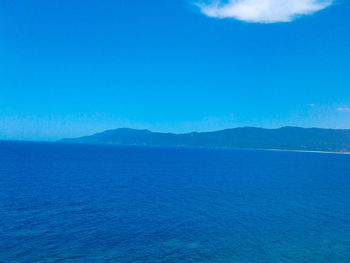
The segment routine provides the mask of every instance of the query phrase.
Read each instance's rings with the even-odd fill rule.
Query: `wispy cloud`
[[[350,107],[346,107],[348,106],[344,107],[338,107],[337,110],[339,112],[350,112]]]
[[[195,4],[201,9],[202,13],[210,17],[223,18],[231,18],[247,22],[264,23],[289,22],[302,15],[309,15],[326,8],[332,4],[334,0],[209,0],[209,2]]]

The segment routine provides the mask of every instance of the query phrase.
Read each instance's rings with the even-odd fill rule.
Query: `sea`
[[[253,150],[233,150],[147,147],[26,142],[0,142],[0,263],[7,263],[161,263],[188,263],[192,262],[209,263],[350,263],[350,155],[340,154]]]

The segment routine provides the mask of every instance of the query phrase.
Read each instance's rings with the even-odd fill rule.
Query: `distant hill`
[[[181,134],[152,132],[148,130],[139,130],[124,128],[109,130],[89,136],[77,138],[60,140],[60,142],[69,143],[108,144],[150,146],[191,147],[227,148],[242,149],[268,149],[291,150],[323,151],[338,152],[350,152],[350,130],[344,130],[311,128],[285,127],[277,129],[266,129],[260,128],[247,127],[241,128],[228,129],[212,132],[197,132]]]

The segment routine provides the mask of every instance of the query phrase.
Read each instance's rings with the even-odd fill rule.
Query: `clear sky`
[[[242,126],[257,126],[269,128],[284,126],[350,128],[350,1],[344,0],[327,1],[309,0],[227,0],[215,3],[184,0],[18,0],[0,0],[0,139],[50,140],[85,135],[111,128],[126,127],[176,132],[205,131]]]

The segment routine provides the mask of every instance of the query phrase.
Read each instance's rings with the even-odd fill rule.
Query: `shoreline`
[[[280,151],[293,152],[297,152],[312,153],[316,153],[333,154],[337,154],[350,155],[350,152],[340,152],[324,151],[320,151],[304,150],[292,150],[276,149],[263,149],[261,150],[272,151]]]
[[[350,152],[339,152],[325,151],[317,150],[319,151],[307,150],[299,150],[285,149],[263,148],[241,148],[219,147],[206,147],[176,146],[154,145],[137,145],[125,144],[103,143],[90,143],[72,142],[50,141],[37,141],[5,140],[0,140],[0,143],[31,143],[54,144],[63,144],[84,145],[107,146],[114,146],[131,147],[135,147],[168,148],[182,148],[201,149],[205,149],[228,150],[246,150],[269,151],[292,152],[316,153],[331,154],[335,154],[350,155]]]

